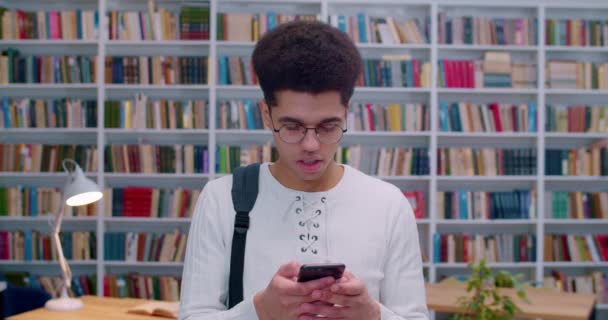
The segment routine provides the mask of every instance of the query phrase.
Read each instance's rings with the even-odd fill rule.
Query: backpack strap
[[[233,182],[231,192],[234,208],[236,212],[232,244],[230,269],[229,286],[228,308],[231,308],[243,300],[243,271],[247,232],[249,227],[249,213],[253,207],[257,198],[258,190],[259,170],[260,164],[256,163],[245,167],[240,167],[235,170],[233,174]]]

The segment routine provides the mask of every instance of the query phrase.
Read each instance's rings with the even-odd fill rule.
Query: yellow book
[[[124,102],[125,121],[124,126],[125,129],[130,129],[131,127],[131,121],[132,105],[130,100],[128,100]]]
[[[179,310],[179,302],[153,301],[149,301],[151,302],[144,303],[131,308],[127,310],[127,313],[146,315],[164,317],[177,319]]]

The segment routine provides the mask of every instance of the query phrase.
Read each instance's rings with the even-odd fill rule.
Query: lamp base
[[[73,311],[81,309],[83,307],[83,303],[80,299],[70,298],[67,293],[64,287],[62,291],[61,297],[49,300],[46,302],[45,307],[46,309],[54,311]]]

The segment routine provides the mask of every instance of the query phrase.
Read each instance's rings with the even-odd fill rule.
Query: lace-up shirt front
[[[230,194],[232,175],[209,182],[198,200],[190,229],[182,283],[180,319],[257,319],[252,296],[266,287],[280,265],[294,260],[301,263],[342,262],[358,278],[366,284],[370,296],[381,304],[381,319],[428,319],[417,230],[412,209],[399,189],[390,184],[364,174],[344,164],[344,175],[336,186],[326,192],[305,192],[287,188],[273,177],[267,163],[261,166],[258,198],[250,214],[251,222],[247,237],[243,278],[244,301],[226,312],[224,302],[227,296],[231,246],[235,214]]]

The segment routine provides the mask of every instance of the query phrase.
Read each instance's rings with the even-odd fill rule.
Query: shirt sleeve
[[[222,185],[216,180],[208,183],[197,201],[192,219],[188,237],[181,288],[179,320],[235,320],[258,319],[252,298],[246,299],[228,311],[224,305],[228,292],[229,261],[226,257],[230,252],[222,232],[226,226],[222,222],[222,215],[230,214],[230,212],[221,212],[219,195]],[[229,219],[223,219],[227,221],[234,221]]]
[[[417,227],[412,208],[404,196],[399,201],[398,210],[393,219],[393,224],[389,226],[390,234],[389,246],[385,268],[385,277],[380,285],[381,320],[428,320],[428,314],[422,266]]]

